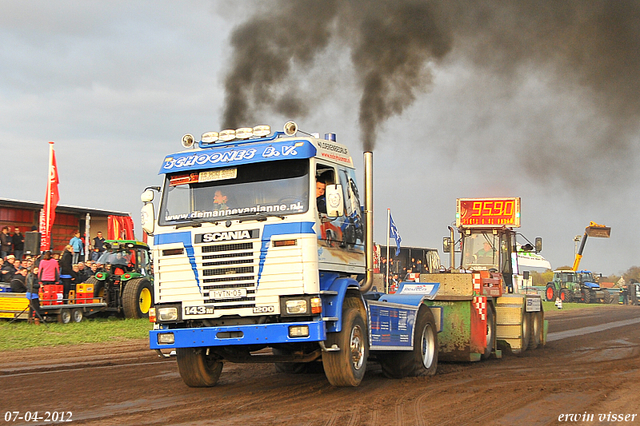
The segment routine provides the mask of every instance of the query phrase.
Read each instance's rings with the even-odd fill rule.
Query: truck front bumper
[[[317,342],[326,340],[326,326],[324,321],[312,321],[310,322],[298,322],[269,324],[213,327],[166,329],[154,329],[149,332],[151,349],[167,349],[201,347],[227,346],[234,345],[267,345],[281,343],[292,343]],[[301,330],[308,329],[308,335],[297,337]]]

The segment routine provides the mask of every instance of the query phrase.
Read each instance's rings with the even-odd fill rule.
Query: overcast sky
[[[592,221],[612,227],[611,239],[589,239],[580,267],[605,274],[619,274],[640,263],[638,239],[640,228],[638,116],[621,113],[620,106],[600,92],[611,81],[624,81],[624,70],[608,79],[606,75],[595,84],[563,62],[561,73],[555,63],[530,57],[504,72],[509,56],[500,63],[485,63],[477,57],[473,33],[453,33],[445,53],[420,63],[429,81],[412,92],[413,98],[397,113],[376,121],[374,158],[375,176],[375,239],[384,244],[387,207],[391,210],[405,245],[441,248],[442,238],[455,218],[456,198],[516,196],[522,197],[522,233],[531,240],[543,236],[543,254],[554,267],[573,264],[574,238]],[[181,149],[181,135],[223,129],[225,109],[225,86],[237,57],[231,34],[254,16],[256,7],[279,7],[278,2],[166,1],[4,1],[0,3],[0,179],[3,198],[43,202],[46,186],[48,142],[54,140],[60,180],[60,204],[130,212],[135,221],[137,237],[142,238],[139,224],[140,194],[146,186],[162,183],[158,171],[165,155]],[[361,112],[362,76],[348,35],[334,36],[308,60],[300,60],[276,89],[281,99],[302,99],[306,107],[303,114],[257,104],[244,126],[268,124],[277,129],[291,118],[306,132],[337,132],[338,141],[348,146],[360,171],[364,136]],[[333,21],[333,31],[350,33],[348,18]],[[560,39],[551,44],[566,52],[574,49]],[[636,95],[637,86],[621,85],[623,94]],[[280,16],[275,17],[284,29],[290,24]],[[624,127],[615,121],[621,114],[625,117]],[[495,43],[491,38],[476,43]],[[264,65],[256,58],[256,68]]]

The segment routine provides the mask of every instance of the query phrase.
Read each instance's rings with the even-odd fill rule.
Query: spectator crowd
[[[80,231],[76,231],[61,253],[55,253],[47,251],[38,256],[24,255],[24,236],[19,227],[15,227],[11,235],[9,227],[3,226],[0,235],[0,286],[13,292],[26,293],[28,299],[37,301],[40,286],[50,284],[63,284],[64,293],[64,299],[68,299],[70,290],[75,290],[75,286],[85,282],[104,267],[98,261],[101,254],[105,251],[104,240],[100,231],[94,239],[89,259],[82,261],[84,257],[84,245],[80,235]],[[33,311],[37,311],[39,302],[30,304]]]

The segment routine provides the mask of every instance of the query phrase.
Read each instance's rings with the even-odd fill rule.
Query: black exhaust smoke
[[[310,112],[312,99],[297,95],[289,83],[322,64],[313,62],[321,53],[344,47],[349,48],[359,88],[359,119],[364,150],[373,150],[378,130],[390,117],[401,114],[421,93],[429,90],[433,83],[433,71],[446,57],[461,59],[475,70],[492,73],[500,78],[508,95],[516,92],[525,75],[540,71],[547,86],[581,94],[586,111],[576,111],[576,117],[595,110],[602,124],[595,133],[580,128],[576,140],[566,141],[553,134],[552,128],[531,130],[521,153],[523,164],[538,167],[537,174],[548,172],[579,182],[574,171],[559,166],[562,159],[577,154],[582,158],[629,160],[629,151],[637,146],[640,109],[640,2],[627,0],[541,2],[537,0],[478,2],[474,1],[378,0],[282,0],[257,4],[262,8],[255,16],[237,27],[232,34],[233,64],[225,80],[226,100],[222,125],[233,128],[252,123],[269,110],[297,120]],[[335,80],[323,91],[336,89]]]

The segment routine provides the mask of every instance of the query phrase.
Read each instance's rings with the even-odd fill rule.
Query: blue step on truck
[[[296,124],[288,121],[283,131],[271,132],[269,125],[205,133],[198,142],[188,133],[181,139],[185,150],[166,156],[161,167],[162,187],[148,187],[142,195],[142,225],[145,232],[153,236],[154,306],[149,313],[155,324],[150,334],[150,347],[165,353],[168,349],[176,353],[179,372],[185,384],[192,387],[215,386],[226,362],[273,362],[279,372],[298,372],[321,364],[329,382],[335,386],[359,386],[369,361],[381,363],[383,374],[393,378],[436,374],[438,355],[438,331],[442,328],[441,309],[424,303],[436,296],[439,284],[407,283],[395,294],[385,294],[373,288],[373,153],[364,152],[365,175],[364,208],[361,203],[353,161],[347,147],[337,142],[334,134],[319,135],[300,132]]]

